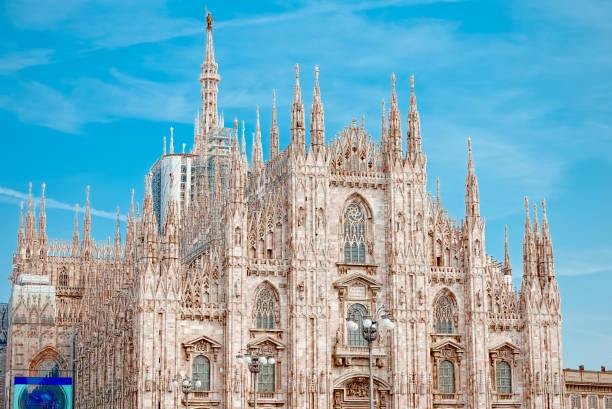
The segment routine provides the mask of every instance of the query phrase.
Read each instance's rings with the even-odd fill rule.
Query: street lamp
[[[392,330],[395,325],[392,321],[392,317],[385,309],[384,305],[377,310],[376,318],[369,315],[353,317],[347,317],[347,328],[352,331],[356,331],[361,327],[361,334],[364,340],[368,342],[369,360],[369,404],[370,409],[373,409],[373,384],[372,361],[372,344],[378,337],[378,326],[380,320],[380,328]],[[360,319],[360,323],[356,322],[355,318]]]
[[[254,394],[254,409],[257,409],[257,394],[258,382],[257,377],[262,368],[262,366],[267,364],[274,365],[276,359],[272,356],[267,357],[262,354],[253,354],[245,353],[243,354],[238,354],[236,357],[236,362],[239,364],[246,364],[253,376]]]
[[[185,394],[186,408],[189,409],[189,394],[192,390],[194,385],[197,389],[201,387],[201,380],[196,380],[194,384],[188,376],[183,376],[173,380],[172,383],[175,388],[178,388],[179,384],[181,385],[183,393]]]

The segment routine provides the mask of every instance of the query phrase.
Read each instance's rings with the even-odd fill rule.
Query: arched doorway
[[[366,375],[352,375],[338,379],[334,387],[334,400],[333,405],[334,409],[369,409],[369,377]],[[390,404],[389,399],[389,395],[390,387],[386,382],[374,376],[373,395],[375,409],[388,409]]]

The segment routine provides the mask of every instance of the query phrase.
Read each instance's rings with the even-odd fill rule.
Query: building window
[[[60,272],[58,283],[59,286],[63,286],[67,287],[68,285],[68,274],[65,269]]]
[[[441,362],[440,367],[440,386],[439,384],[440,393],[447,394],[451,394],[455,393],[454,366],[452,362],[446,360]]]
[[[589,402],[589,409],[596,409],[598,408],[597,401],[597,397],[593,395],[590,395],[588,400]]]
[[[502,361],[497,364],[496,372],[497,390],[498,394],[512,394],[511,370],[510,366],[506,361]]]
[[[362,319],[368,315],[367,308],[361,304],[357,303],[351,305],[348,311],[348,317],[354,321],[359,325],[358,329],[353,331],[347,328],[348,334],[348,345],[357,346],[367,346],[367,341],[363,338],[362,333]]]
[[[434,313],[435,315],[436,328],[436,332],[442,334],[450,334],[453,332],[452,325],[452,317],[453,313],[452,309],[452,305],[450,301],[447,296],[442,295],[437,300]]]
[[[256,304],[256,319],[257,328],[264,329],[274,329],[274,321],[275,297],[271,288],[267,287],[262,289],[259,293],[257,297]]]
[[[38,364],[38,377],[59,377],[59,365],[55,361],[50,359],[46,359]]]
[[[258,391],[263,392],[275,392],[275,382],[274,384],[275,376],[275,364],[267,364],[261,366],[261,371],[258,377]]]
[[[607,397],[605,398],[606,400],[606,409],[612,409],[612,397]]]
[[[571,398],[571,409],[580,409],[580,396],[576,395],[572,395]]]
[[[200,380],[201,384],[200,388],[196,388],[196,390],[206,391],[210,391],[210,362],[208,358],[204,356],[200,355],[194,359],[193,364],[192,376],[195,381]]]
[[[344,215],[344,258],[346,263],[366,263],[366,233],[365,212],[361,205],[355,202],[351,202],[347,208]]]

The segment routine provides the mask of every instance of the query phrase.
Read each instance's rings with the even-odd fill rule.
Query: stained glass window
[[[258,390],[261,392],[274,392],[275,390],[274,377],[275,379],[275,368],[274,364],[266,364],[261,367],[261,371],[258,376]]]
[[[58,281],[59,286],[68,286],[68,273],[65,271],[67,270],[62,270],[59,276],[59,283]]]
[[[194,359],[193,364],[193,368],[192,375],[194,382],[200,379],[201,383],[200,388],[196,388],[196,390],[206,391],[210,391],[210,362],[208,358],[204,356],[200,355]]]
[[[362,333],[362,318],[368,314],[367,308],[361,304],[356,303],[351,305],[348,311],[348,317],[355,321],[359,325],[358,329],[353,331],[347,328],[348,334],[348,345],[357,346],[367,346],[367,341],[363,338]]]
[[[257,328],[264,329],[274,329],[274,314],[275,304],[274,300],[275,298],[272,289],[268,288],[263,288],[259,293],[257,297],[256,304],[256,320]]]
[[[434,312],[435,317],[436,328],[436,332],[442,334],[450,334],[453,332],[452,325],[452,305],[448,297],[444,296],[440,296],[437,301]]]
[[[347,208],[344,215],[344,257],[346,263],[366,263],[366,235],[365,214],[361,205],[355,202],[351,202]]]
[[[450,394],[455,392],[454,367],[453,363],[447,360],[441,362],[440,367],[440,386],[439,384],[440,393]]]
[[[497,392],[500,394],[512,394],[511,373],[511,369],[509,363],[502,361],[497,364],[496,372],[497,384]]]

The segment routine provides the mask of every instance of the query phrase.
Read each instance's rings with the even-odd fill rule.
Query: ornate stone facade
[[[469,138],[464,219],[452,219],[442,205],[439,189],[435,196],[427,192],[426,157],[421,150],[421,133],[413,77],[407,121],[402,124],[393,75],[388,116],[383,107],[379,144],[356,119],[325,144],[324,110],[316,72],[310,119],[310,142],[308,146],[298,67],[291,113],[290,145],[280,152],[275,104],[270,135],[270,160],[264,164],[258,115],[251,164],[247,161],[243,126],[240,145],[236,119],[225,162],[193,174],[193,198],[181,204],[169,194],[162,224],[157,222],[152,174],[146,177],[144,203],[131,206],[124,243],[118,225],[114,242],[95,243],[92,239],[88,199],[81,232],[76,218],[72,241],[48,241],[46,234],[44,194],[37,225],[35,204],[30,201],[19,231],[12,276],[11,325],[8,343],[9,377],[44,372],[51,363],[69,375],[74,365],[76,408],[168,409],[184,406],[184,398],[171,384],[180,373],[206,378],[205,387],[190,394],[190,408],[248,408],[253,402],[251,379],[247,370],[235,363],[234,357],[245,349],[275,356],[276,362],[261,379],[258,405],[268,408],[367,408],[368,349],[346,328],[346,315],[373,311],[384,304],[397,323],[393,331],[383,330],[373,349],[375,408],[565,408],[561,346],[560,298],[555,276],[551,241],[544,202],[541,226],[535,212],[526,211],[523,256],[523,280],[519,295],[513,287],[507,245],[505,262],[497,262],[486,253],[484,220],[480,215],[478,186]],[[224,127],[217,111],[217,85],[220,80],[213,52],[212,19],[208,21],[205,59],[200,77],[203,108],[196,123],[192,156],[208,164],[212,134]],[[169,172],[169,193],[182,180]]]

